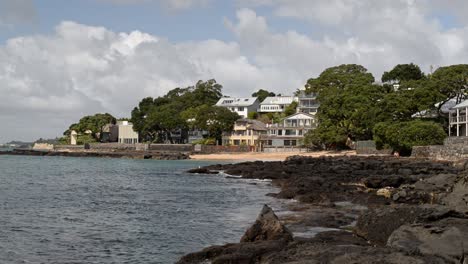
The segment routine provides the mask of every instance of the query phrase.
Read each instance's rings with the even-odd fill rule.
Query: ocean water
[[[193,175],[185,173],[187,169],[209,164],[209,162],[189,161],[166,161],[82,158],[8,156],[0,156],[0,263],[173,263],[184,254],[202,249],[206,246],[238,241],[249,225],[253,223],[263,204],[274,204],[274,200],[264,194],[277,191],[269,183],[228,178],[217,175]]]

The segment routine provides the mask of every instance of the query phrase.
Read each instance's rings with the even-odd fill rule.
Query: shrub
[[[374,128],[374,139],[378,149],[389,147],[403,155],[410,155],[411,151],[414,146],[437,145],[442,144],[447,135],[440,124],[430,121],[413,120],[415,121],[399,122],[382,122],[377,124]]]

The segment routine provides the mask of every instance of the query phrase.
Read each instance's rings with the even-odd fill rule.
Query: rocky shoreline
[[[15,149],[11,151],[0,151],[0,155],[32,156],[50,156],[73,157],[88,157],[111,158],[118,158],[141,159],[168,160],[181,160],[190,159],[189,153],[173,152],[142,151],[130,151],[126,150],[120,151],[87,151],[83,150],[79,151],[43,151],[24,149]]]
[[[269,195],[282,199],[294,199],[300,202],[291,205],[292,214],[280,215],[278,220],[271,216],[265,219],[264,215],[271,215],[265,207],[256,222],[246,233],[239,243],[210,247],[199,252],[189,254],[181,258],[178,263],[314,263],[468,263],[468,177],[465,162],[448,162],[409,158],[377,157],[327,157],[313,158],[296,156],[290,158],[283,162],[246,162],[237,164],[217,165],[194,169],[192,173],[208,174],[220,171],[232,175],[258,179],[271,179],[273,183],[281,188],[281,192]]]

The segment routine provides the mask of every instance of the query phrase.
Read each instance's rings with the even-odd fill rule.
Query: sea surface
[[[189,161],[166,161],[90,158],[0,156],[0,263],[173,263],[184,254],[212,245],[238,241],[249,225],[253,223],[263,204],[274,204],[274,200],[264,194],[277,191],[267,182],[228,178],[218,175],[193,175],[185,173],[187,169],[209,164],[211,162]]]

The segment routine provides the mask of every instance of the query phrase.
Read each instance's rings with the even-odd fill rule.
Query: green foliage
[[[298,102],[294,101],[288,106],[287,106],[284,112],[285,117],[286,116],[289,116],[294,114],[296,113],[297,105],[298,107]]]
[[[266,90],[261,89],[256,92],[255,92],[250,96],[254,97],[258,97],[259,101],[262,102],[266,99],[265,98],[273,96],[276,96],[276,94],[272,92],[270,92]]]
[[[69,129],[62,134],[68,137],[73,129],[79,134],[84,133],[89,130],[92,131],[92,137],[96,138],[96,134],[102,132],[102,127],[108,124],[116,124],[116,119],[112,115],[108,113],[103,114],[99,113],[94,115],[86,116],[80,119],[78,123],[70,125]]]
[[[396,66],[389,72],[385,72],[382,76],[382,82],[387,83],[399,83],[405,81],[416,80],[420,80],[425,78],[425,76],[418,65],[412,63],[410,64],[400,64]]]
[[[221,107],[204,104],[200,106],[193,108],[188,109],[180,114],[184,120],[189,120],[189,127],[201,129],[209,132],[209,137],[214,138],[219,141],[221,141],[223,131],[231,131],[236,120],[237,120],[241,117],[236,113],[231,111],[223,107]]]
[[[468,79],[468,64],[463,64],[459,65],[454,65],[445,67],[441,67],[436,70],[430,77],[432,84],[439,92],[441,97],[445,98],[444,102],[445,102],[453,98],[456,98],[457,103],[467,99]]]
[[[374,139],[378,148],[389,147],[403,155],[410,155],[413,146],[435,145],[442,144],[447,135],[441,125],[435,122],[416,120],[401,122],[382,122],[377,124],[374,128]]]
[[[195,144],[206,145],[215,145],[217,140],[218,139],[212,138],[205,138],[207,139],[202,139],[192,142],[192,144],[197,145]]]
[[[134,108],[131,114],[131,120],[134,125],[134,129],[138,131],[143,140],[153,142],[158,141],[169,140],[172,144],[171,131],[178,130],[186,130],[189,126],[186,118],[181,114],[189,109],[194,109],[203,105],[214,105],[221,97],[222,86],[212,79],[205,82],[199,80],[196,85],[185,88],[176,88],[168,92],[165,96],[154,99],[150,97],[145,98],[140,102],[138,106]]]
[[[257,112],[249,112],[248,115],[248,119],[257,119],[259,116]]]
[[[93,137],[94,136],[90,134],[87,134],[83,135],[78,135],[77,139],[77,143],[78,145],[82,145],[90,143],[95,143],[98,141]]]
[[[317,114],[319,125],[317,129],[310,134],[311,142],[319,141],[328,148],[333,147],[339,147],[345,144],[348,137],[354,140],[364,140],[372,138],[372,128],[378,121],[379,114],[381,110],[378,106],[379,102],[383,99],[385,89],[381,86],[373,84],[374,78],[362,65],[343,65],[326,69],[317,79],[309,79],[306,85],[306,93],[317,93],[317,99],[321,104]]]

